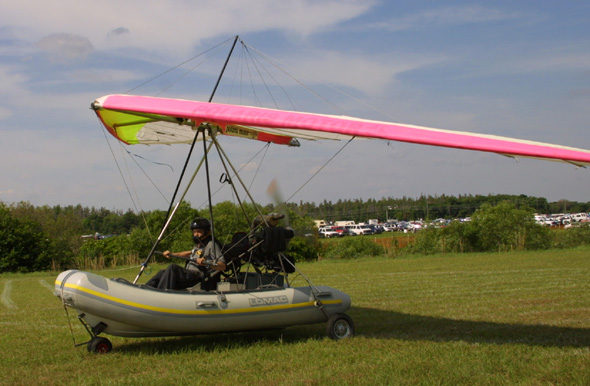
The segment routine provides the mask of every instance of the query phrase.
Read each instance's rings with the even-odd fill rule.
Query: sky
[[[590,3],[579,1],[454,1],[302,0],[205,1],[105,0],[99,3],[84,0],[18,1],[0,0],[0,201],[8,203],[28,202],[36,206],[74,205],[121,210],[167,209],[189,148],[185,146],[123,146],[105,133],[89,104],[103,95],[126,93],[208,101],[235,35],[241,38],[212,101],[345,115],[446,129],[491,134],[589,149],[588,121],[590,109]],[[272,202],[266,188],[275,179],[284,198],[291,202],[312,202],[469,194],[514,194],[584,202],[590,201],[590,171],[569,164],[527,159],[516,160],[494,154],[373,140],[302,142],[301,148],[267,147],[257,141],[219,141],[259,203]],[[212,159],[211,184],[215,201],[237,200],[227,185],[220,183],[220,163]],[[195,208],[206,204],[205,180],[200,173],[186,198]]]

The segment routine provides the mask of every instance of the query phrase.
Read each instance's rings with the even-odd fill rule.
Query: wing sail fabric
[[[312,140],[327,139],[345,139],[353,137],[374,138],[428,145],[498,153],[503,155],[525,157],[567,162],[580,166],[590,165],[590,150],[496,136],[438,129],[402,124],[367,120],[347,117],[285,111],[253,107],[161,98],[125,95],[108,95],[97,100],[91,105],[107,129],[121,141],[131,144],[170,144],[191,142],[195,134],[195,128],[204,122],[218,126],[221,134],[236,136],[281,144],[296,144],[296,138]]]

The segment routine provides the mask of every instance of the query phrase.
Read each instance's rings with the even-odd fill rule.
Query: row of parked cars
[[[589,222],[590,220],[588,213],[583,213],[565,214],[559,213],[561,214],[553,214],[547,215],[535,214],[535,221],[539,224],[547,226],[559,226],[561,225],[567,228],[574,225],[578,225],[584,223]]]
[[[380,224],[356,224],[340,226],[323,226],[319,228],[319,236],[323,238],[328,238],[348,236],[381,234],[383,232],[395,231],[402,232],[415,232],[426,227],[445,227],[453,220],[444,219],[440,218],[428,223],[421,221],[402,221]],[[577,213],[573,214],[558,214],[544,215],[536,214],[535,219],[537,223],[548,226],[560,226],[568,227],[590,222],[590,214],[586,213]],[[456,220],[462,222],[472,220],[469,217]]]
[[[323,226],[319,228],[319,236],[323,238],[344,237],[342,236],[368,235],[379,234],[385,232],[415,232],[426,226],[422,221],[401,221],[397,222],[378,224],[357,224],[341,226]],[[446,220],[440,219],[435,226],[446,226],[450,220]]]
[[[336,226],[324,226],[319,228],[319,236],[325,238],[342,237],[346,236],[367,235],[379,234],[385,231],[384,227],[382,225],[372,224],[352,224],[354,225]]]

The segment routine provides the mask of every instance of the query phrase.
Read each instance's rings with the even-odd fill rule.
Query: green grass
[[[576,249],[497,254],[476,254],[327,261],[299,265],[303,272],[317,284],[326,284],[340,289],[352,295],[353,306],[349,314],[356,322],[357,336],[351,340],[334,342],[324,336],[324,325],[300,326],[279,331],[173,338],[131,338],[109,337],[115,348],[109,355],[89,354],[84,347],[74,348],[65,312],[53,292],[54,273],[10,274],[0,276],[1,316],[0,384],[95,385],[123,384],[136,385],[407,385],[507,385],[590,385],[590,247]],[[87,334],[70,310],[70,319],[77,343],[87,340]],[[101,272],[104,276],[134,278],[137,269]],[[303,284],[303,279],[297,278],[294,284]]]

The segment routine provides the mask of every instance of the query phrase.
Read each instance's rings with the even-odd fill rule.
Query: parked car
[[[396,230],[402,232],[407,232],[410,227],[410,225],[408,222],[404,221],[400,222],[396,225]]]
[[[338,232],[334,231],[331,227],[320,227],[319,230],[319,236],[323,238],[327,238],[338,237],[340,236]]]
[[[384,231],[389,232],[396,231],[396,226],[394,224],[386,223],[382,225]]]
[[[370,224],[368,225],[372,230],[374,235],[375,234],[380,234],[384,232],[384,228],[380,225],[374,224]]]
[[[351,235],[351,232],[343,226],[335,226],[331,229],[334,231],[338,233],[340,237]]]

